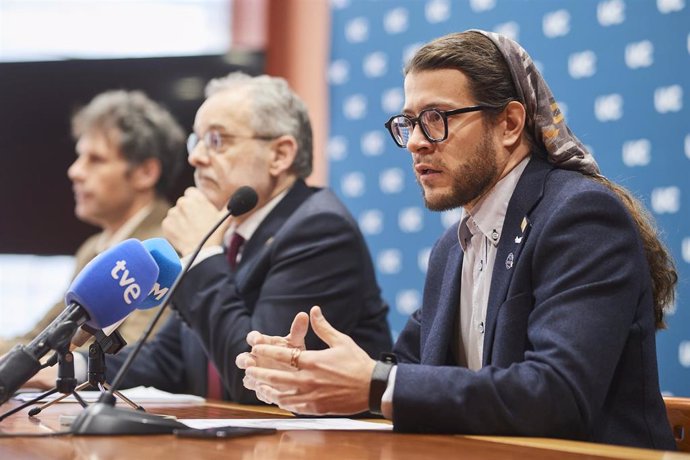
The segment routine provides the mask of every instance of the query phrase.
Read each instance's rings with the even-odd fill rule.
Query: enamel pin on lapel
[[[507,270],[511,269],[513,265],[514,257],[513,253],[511,251],[507,257],[505,262],[505,266]]]
[[[521,235],[515,237],[515,240],[514,240],[516,244],[520,244],[522,241],[524,233],[526,227],[528,222],[525,216],[523,219],[520,225],[521,233]]]
[[[514,240],[516,244],[520,244],[523,238],[525,230],[528,224],[527,218],[523,217],[520,225],[521,235],[516,236]],[[514,255],[511,251],[507,257],[505,262],[505,266],[507,270],[511,269],[513,265],[514,261]]]

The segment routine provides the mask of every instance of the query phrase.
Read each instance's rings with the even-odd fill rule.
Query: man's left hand
[[[191,254],[204,236],[218,221],[225,214],[226,210],[218,210],[198,188],[190,187],[185,190],[184,195],[178,199],[175,206],[171,208],[162,223],[162,227],[165,238],[173,245],[182,256]],[[206,242],[205,247],[211,246],[222,245],[222,238],[230,222],[229,218]]]
[[[270,368],[250,365],[246,370],[245,386],[255,391],[258,398],[265,402],[275,404],[284,409],[295,413],[319,415],[342,415],[363,412],[368,409],[368,398],[371,375],[376,363],[348,336],[334,329],[325,319],[319,307],[312,307],[310,314],[310,322],[314,331],[330,348],[317,351],[303,351],[283,346],[261,343],[253,346],[251,353],[259,363],[263,361],[281,363],[283,368],[291,366],[292,370],[280,370],[276,364]]]

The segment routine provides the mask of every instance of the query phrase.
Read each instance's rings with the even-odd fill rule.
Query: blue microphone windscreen
[[[95,328],[102,328],[110,325],[125,317],[143,301],[157,279],[159,270],[155,260],[141,242],[135,239],[128,239],[98,255],[84,267],[74,280],[67,292],[65,299],[67,305],[74,302],[86,309],[90,318],[85,324]]]
[[[182,265],[180,259],[175,250],[165,238],[152,238],[147,240],[143,241],[143,246],[147,249],[158,265],[159,271],[158,278],[149,294],[137,308],[141,310],[155,307],[161,305],[167,297],[171,287],[178,277],[182,269]]]

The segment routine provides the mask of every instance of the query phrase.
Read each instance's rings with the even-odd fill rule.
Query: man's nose
[[[407,144],[407,148],[409,152],[413,154],[422,153],[428,153],[432,148],[432,143],[426,137],[420,124],[416,123],[412,128],[410,132]]]
[[[70,180],[74,181],[84,177],[84,169],[80,160],[78,157],[70,166],[67,171],[67,175]]]
[[[207,148],[203,144],[201,141],[196,144],[192,150],[188,155],[188,163],[192,166],[196,168],[202,166],[208,165],[210,161],[210,155]]]

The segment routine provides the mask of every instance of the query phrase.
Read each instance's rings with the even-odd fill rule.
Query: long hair
[[[601,175],[590,177],[612,191],[623,203],[636,224],[643,242],[643,246],[648,264],[652,281],[655,319],[657,329],[662,329],[666,327],[664,320],[664,310],[673,305],[675,298],[675,287],[678,281],[678,277],[674,262],[668,250],[660,239],[658,230],[651,215],[641,202],[628,190],[622,186],[613,182]]]
[[[510,101],[521,101],[505,59],[491,40],[482,34],[468,31],[444,36],[430,42],[422,47],[405,66],[404,73],[442,69],[455,69],[461,71],[468,79],[471,94],[477,104],[503,107]],[[657,330],[665,327],[664,311],[673,304],[678,277],[672,257],[660,238],[653,218],[640,201],[627,189],[600,175],[586,174],[586,176],[598,182],[613,192],[625,206],[635,223],[642,240],[652,282],[654,315]],[[528,113],[526,128],[522,131],[531,146],[537,145],[532,135],[534,122],[533,115]]]

